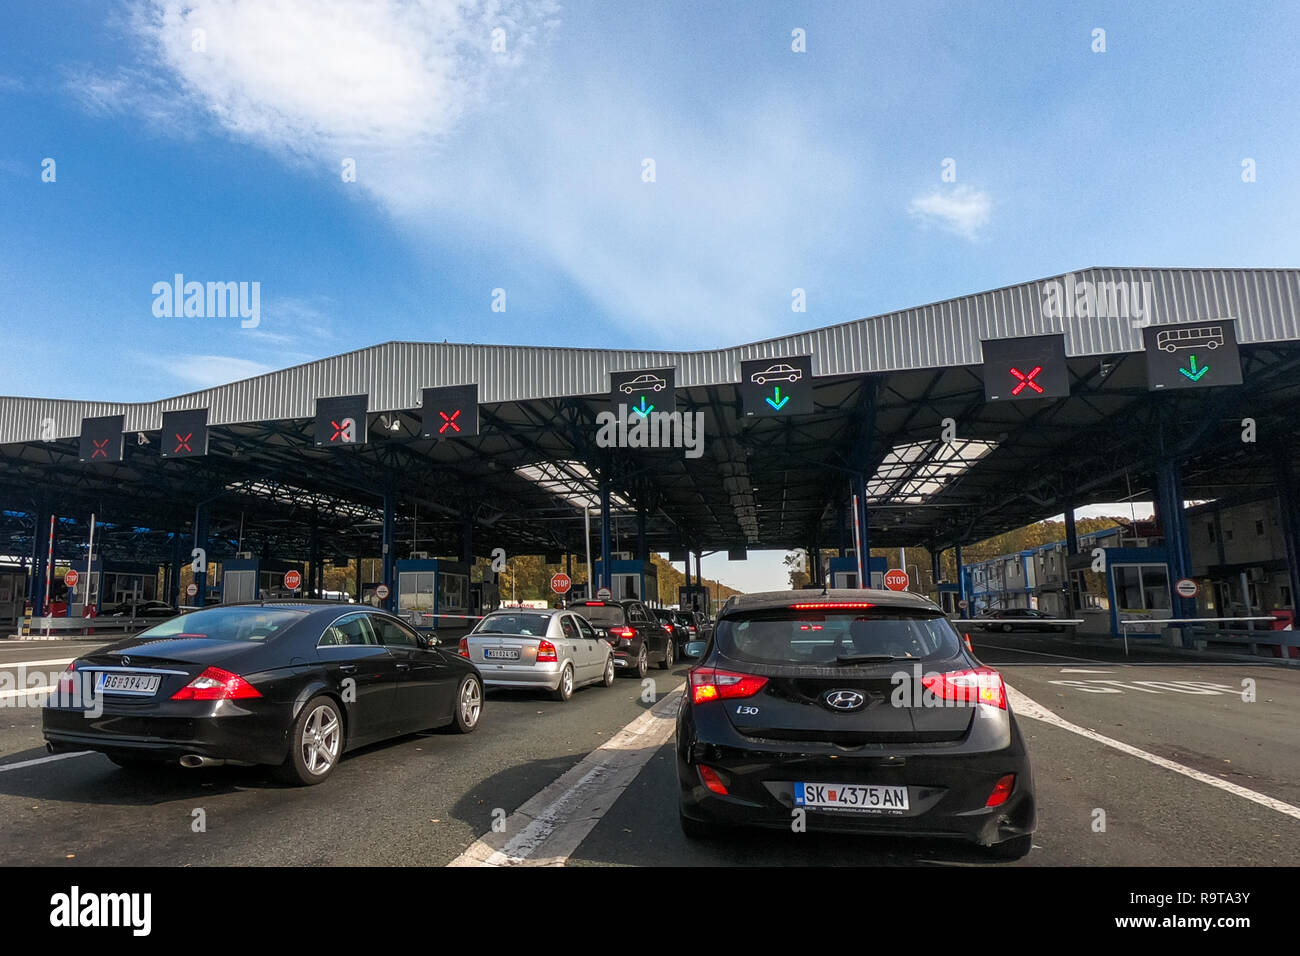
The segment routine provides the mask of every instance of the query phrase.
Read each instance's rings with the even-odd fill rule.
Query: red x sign
[[[1012,396],[1017,395],[1027,386],[1028,386],[1038,393],[1043,393],[1044,389],[1033,380],[1042,370],[1042,366],[1035,366],[1031,371],[1026,374],[1021,372],[1015,367],[1010,368],[1010,373],[1019,380],[1019,384],[1014,387],[1011,392]]]
[[[444,433],[449,426],[457,433],[462,430],[455,420],[461,415],[461,409],[456,409],[450,417],[444,412],[438,412],[442,418],[444,423],[439,429],[439,434]]]
[[[179,433],[175,433],[177,445],[173,453],[188,452],[192,451],[189,443],[192,437],[193,433],[191,432],[182,437]]]
[[[103,441],[91,439],[94,447],[91,458],[103,457],[107,459],[107,453],[106,448],[110,439],[101,440]]]

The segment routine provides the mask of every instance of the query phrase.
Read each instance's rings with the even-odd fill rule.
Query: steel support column
[[[35,525],[33,537],[33,548],[29,586],[29,595],[34,616],[43,616],[47,597],[45,583],[50,537],[50,514],[45,508],[38,508],[34,515]]]
[[[860,567],[859,588],[869,588],[872,584],[872,576],[870,566],[870,547],[869,514],[866,498],[866,483],[864,474],[858,471],[853,478],[853,493],[857,499],[857,509],[853,519],[858,523],[858,546],[860,550]]]
[[[1273,462],[1275,488],[1277,492],[1280,530],[1283,538],[1285,556],[1287,561],[1293,614],[1300,611],[1300,484],[1297,480],[1295,469],[1286,450],[1282,449]]]
[[[647,538],[647,515],[644,507],[638,506],[636,517],[637,539],[637,550],[636,552],[638,560],[645,561],[649,561]]]
[[[201,608],[206,606],[207,590],[209,576],[208,571],[210,560],[207,553],[209,544],[208,535],[208,505],[204,503],[196,507],[193,531],[194,542],[193,547],[197,549],[202,549],[203,554],[202,571],[194,573],[194,580],[197,590],[195,596],[195,605]]]
[[[388,597],[381,602],[384,608],[391,611],[395,600],[395,504],[396,497],[392,475],[385,478],[383,501],[382,544],[382,582],[388,589]]]
[[[965,602],[967,606],[959,607],[960,615],[963,619],[969,618],[971,609],[969,605],[970,599],[967,592],[966,583],[966,576],[964,572],[962,547],[960,541],[954,545],[959,602]]]
[[[180,580],[185,563],[183,535],[179,532],[172,532],[172,560],[169,572],[167,602],[174,608],[180,608]]]
[[[600,530],[601,540],[601,570],[599,578],[599,587],[611,588],[612,577],[611,572],[612,555],[611,538],[611,517],[610,513],[611,499],[611,493],[609,481],[602,481],[599,487],[601,512],[600,516],[601,526]]]
[[[1184,498],[1182,484],[1180,462],[1173,458],[1164,458],[1157,465],[1157,507],[1168,567],[1170,593],[1173,618],[1197,617],[1197,607],[1195,599],[1180,598],[1174,589],[1176,580],[1191,577],[1192,567],[1188,534],[1183,505]]]

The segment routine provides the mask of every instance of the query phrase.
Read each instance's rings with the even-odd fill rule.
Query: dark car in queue
[[[569,609],[580,615],[601,632],[613,649],[615,665],[621,672],[644,678],[651,662],[657,662],[661,669],[670,668],[675,658],[674,642],[670,633],[653,615],[649,608],[637,600],[587,600],[574,602]]]
[[[999,608],[987,612],[974,619],[973,623],[987,630],[996,629],[1008,634],[1014,630],[1050,630],[1054,632],[1063,632],[1066,626],[1056,623],[1057,618],[1047,612],[1030,608]]]
[[[179,612],[170,605],[164,602],[152,600],[138,602],[124,601],[108,609],[107,613],[114,617],[126,617],[164,619],[176,616]]]
[[[448,725],[465,734],[476,729],[481,713],[484,686],[477,668],[454,652],[439,649],[400,619],[380,610],[332,603],[268,602],[226,605],[189,612],[72,661],[42,712],[42,730],[50,751],[96,750],[127,769],[149,769],[171,761],[192,768],[226,763],[271,765],[286,782],[307,785],[320,783],[334,771],[343,752],[384,739]]]
[[[955,838],[986,846],[995,857],[1018,858],[1029,851],[1037,816],[1029,759],[1000,674],[979,662],[937,606],[919,595],[881,590],[802,590],[738,596],[719,615],[711,641],[690,673],[677,721],[677,767],[681,828],[688,837],[705,838],[728,826],[791,827],[795,812],[803,809],[807,829]]]
[[[692,632],[687,612],[683,612],[670,608],[653,608],[652,614],[659,623],[670,630],[673,638],[674,648],[678,653],[685,644],[696,637]]]

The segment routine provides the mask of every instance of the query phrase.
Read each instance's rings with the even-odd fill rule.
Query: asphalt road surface
[[[490,692],[479,729],[467,736],[435,732],[406,737],[350,754],[327,783],[313,788],[284,787],[259,768],[168,769],[143,775],[121,770],[98,754],[50,757],[43,748],[37,709],[0,695],[0,863],[11,865],[272,865],[276,864],[555,865],[956,865],[1225,866],[1294,864],[1300,849],[1300,669],[1222,659],[1084,646],[1053,634],[974,634],[980,659],[1004,671],[1031,755],[1039,801],[1039,827],[1030,856],[1013,864],[992,864],[978,849],[942,843],[746,830],[706,844],[686,840],[677,829],[672,754],[673,714],[687,667],[651,671],[649,694],[632,678],[581,690],[566,704],[523,692]],[[0,671],[54,673],[94,643],[0,642]]]

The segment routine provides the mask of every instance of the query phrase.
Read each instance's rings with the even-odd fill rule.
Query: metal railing
[[[1125,656],[1129,654],[1129,639],[1129,627],[1159,625],[1161,630],[1170,625],[1192,627],[1206,624],[1230,622],[1242,622],[1246,623],[1261,622],[1275,623],[1279,618],[1271,616],[1243,616],[1241,617],[1185,618],[1176,619],[1132,618],[1119,621],[1124,640]],[[1295,642],[1291,639],[1283,638],[1275,640],[1261,640],[1257,637],[1243,639],[1253,645],[1262,643],[1289,646]],[[1281,632],[1259,631],[1249,631],[1250,636]],[[1226,638],[1226,640],[1239,640],[1236,638]]]

